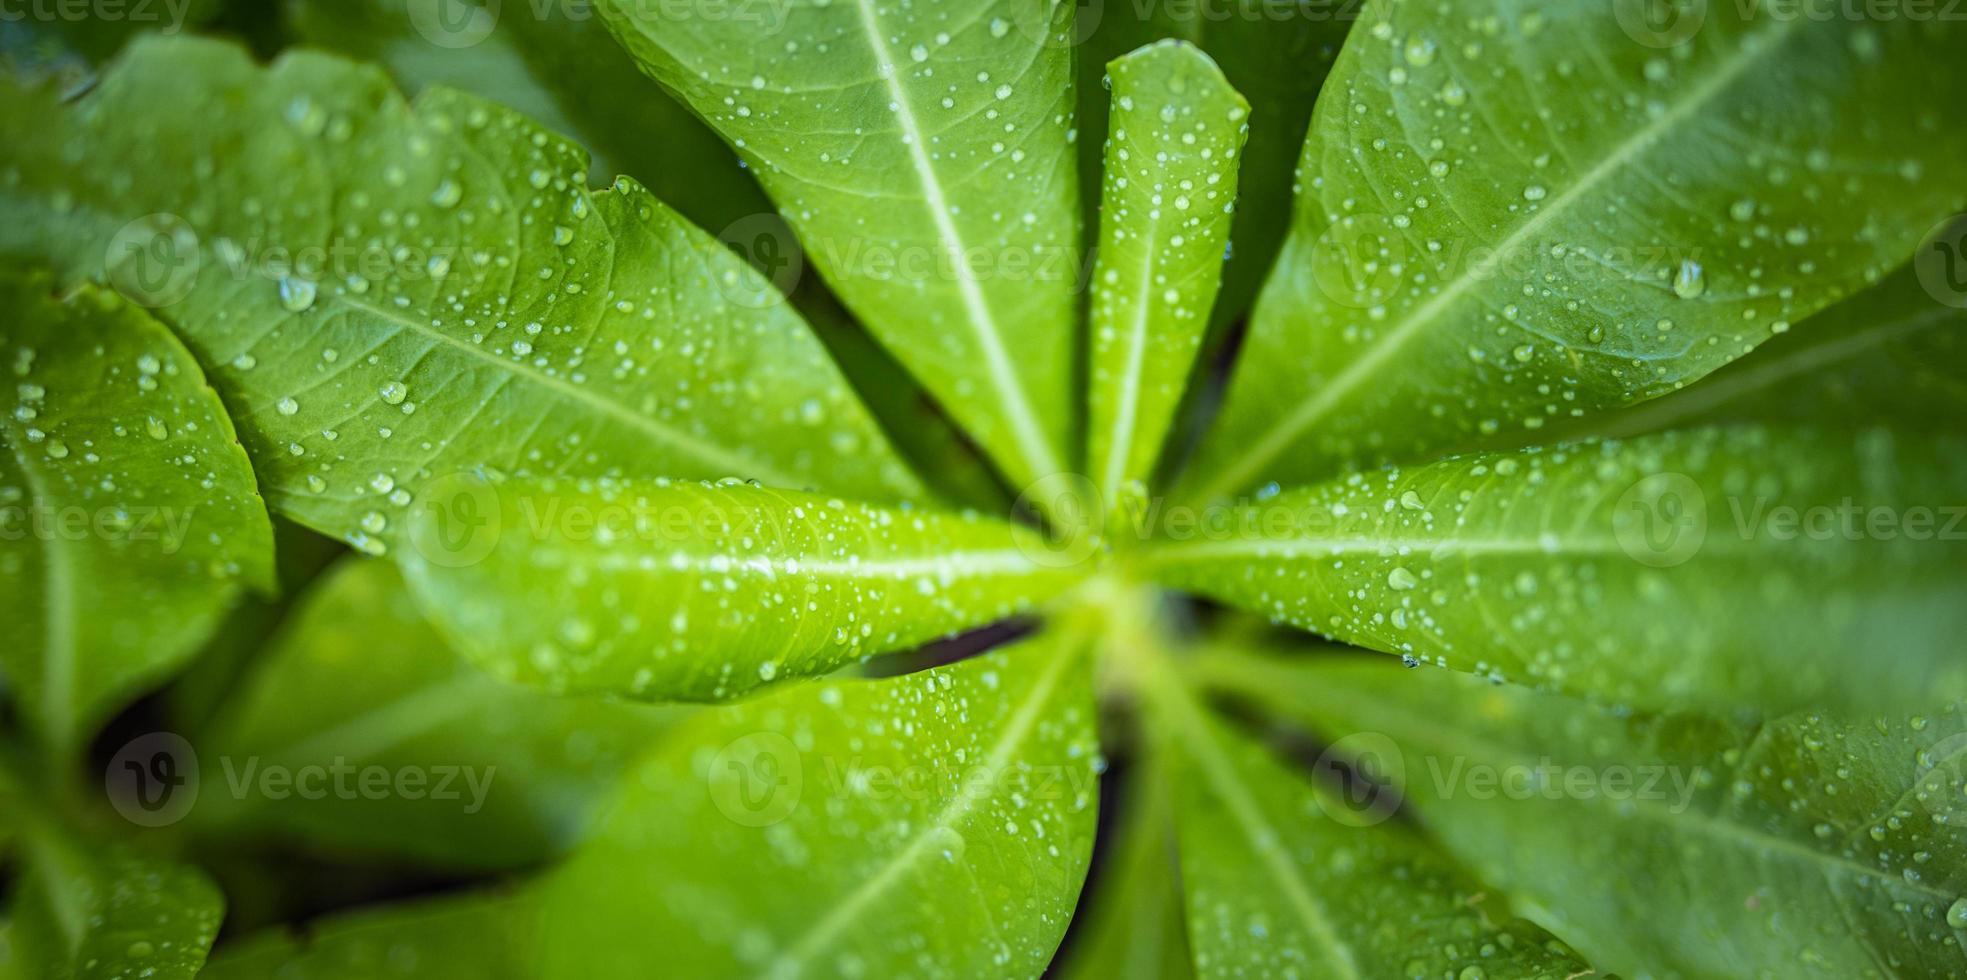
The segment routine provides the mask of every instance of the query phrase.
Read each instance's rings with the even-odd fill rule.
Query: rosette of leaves
[[[1967,83],[1966,36],[1943,20],[1546,3],[1374,2],[1331,22],[1293,6],[1275,31],[1027,0],[658,5],[602,0],[591,18],[415,3],[204,12],[279,52],[266,64],[220,39],[139,37],[85,81],[36,73],[76,30],[37,36],[0,102],[0,367],[10,374],[0,432],[0,600],[7,614],[0,846],[10,867],[0,975],[44,976],[1269,975],[1334,977],[1957,976],[1967,972],[1966,729],[1967,526],[1961,190],[1947,175],[1967,140],[1929,95]],[[1209,352],[1230,322],[1242,338],[1226,372]],[[593,190],[593,154],[628,174]],[[349,546],[325,574],[314,540]],[[1079,50],[1127,52],[1081,73]]]

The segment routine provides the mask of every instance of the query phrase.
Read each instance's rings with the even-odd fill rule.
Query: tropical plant
[[[2,978],[795,976],[1818,977],[1967,976],[1967,504],[1967,226],[1956,168],[1967,139],[1943,98],[1967,85],[1967,27],[1905,8],[1445,0],[1105,8],[1041,0],[602,1],[586,5],[297,0],[274,9],[206,2],[172,15],[251,44],[45,13],[0,21],[0,368],[9,373],[0,472]]]

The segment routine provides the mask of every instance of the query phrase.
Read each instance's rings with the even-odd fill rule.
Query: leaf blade
[[[841,298],[1019,485],[1065,470],[1071,449],[1073,319],[1080,229],[1068,107],[1054,104],[1069,89],[1070,49],[1057,42],[1073,14],[1061,7],[1043,13],[998,0],[960,12],[855,0],[851,3],[787,7],[779,31],[791,44],[768,52],[755,43],[756,24],[698,17],[666,20],[633,4],[605,2],[599,9],[622,43],[647,71],[740,149]],[[978,81],[951,88],[936,72]],[[809,93],[837,90],[838,96],[814,101]]]
[[[462,486],[459,499],[488,501],[476,507],[493,518],[454,553],[434,544],[405,551],[405,573],[428,613],[465,654],[500,676],[562,692],[603,692],[658,699],[724,700],[768,683],[821,674],[867,656],[905,648],[1028,611],[1039,598],[1078,580],[1086,570],[1052,560],[1032,530],[973,514],[896,510],[809,494],[738,485],[522,483]],[[449,534],[448,510],[434,507],[417,526],[418,541]]]
[[[262,70],[228,45],[177,38],[137,43],[80,103],[61,108],[43,88],[20,93],[4,123],[23,162],[1,200],[11,216],[0,250],[52,257],[71,276],[102,275],[147,300],[184,336],[234,410],[274,507],[302,523],[377,553],[399,540],[400,510],[424,483],[475,466],[542,475],[744,476],[892,501],[923,492],[803,323],[763,278],[631,182],[590,194],[581,152],[516,115],[453,90],[429,89],[408,106],[379,74],[324,55],[299,51]],[[171,180],[125,182],[116,166],[66,163],[63,148],[84,146],[94,161],[157,157],[183,161]],[[281,187],[282,210],[198,178],[240,144],[253,149],[227,176],[245,188]],[[108,247],[119,243],[167,250],[161,269]],[[147,289],[134,275],[159,272],[163,285]]]
[[[1765,968],[1805,976],[1853,976],[1875,971],[1942,976],[1961,967],[1960,936],[1946,918],[1963,885],[1959,835],[1945,827],[1960,816],[1960,709],[1846,724],[1815,715],[1791,715],[1754,726],[1685,715],[1622,717],[1573,701],[1435,671],[1403,673],[1390,665],[1327,657],[1287,662],[1240,655],[1206,669],[1211,680],[1247,694],[1334,739],[1356,731],[1378,733],[1396,743],[1408,799],[1444,846],[1523,901],[1525,912],[1607,969],[1623,975],[1743,975]],[[1547,792],[1476,794],[1464,772],[1477,765],[1492,773],[1544,767]],[[1664,773],[1650,792],[1639,781],[1614,792],[1613,771]]]
[[[1146,482],[1160,453],[1204,337],[1221,282],[1249,107],[1208,57],[1192,46],[1164,42],[1139,49],[1108,64],[1114,103],[1102,199],[1099,246],[1091,310],[1092,362],[1088,459],[1105,505],[1117,513],[1123,485]]]
[[[475,868],[523,867],[561,852],[577,841],[591,811],[632,756],[672,727],[671,714],[643,706],[583,699],[557,699],[498,682],[456,656],[416,609],[399,573],[386,563],[347,557],[313,586],[200,741],[206,759],[238,760],[241,771],[253,769],[327,773],[327,793],[214,798],[191,813],[192,828],[216,841],[261,836],[406,856],[441,866]],[[357,773],[379,770],[393,774],[391,794],[349,793]],[[406,773],[420,774],[415,785],[401,781]]]
[[[1513,427],[1651,398],[1700,377],[1903,262],[1923,228],[1952,209],[1956,195],[1919,178],[1947,155],[1935,119],[1913,106],[1929,72],[1952,72],[1941,33],[1906,24],[1856,37],[1838,27],[1759,15],[1708,22],[1671,62],[1627,37],[1617,18],[1574,5],[1540,4],[1510,25],[1475,11],[1423,21],[1415,5],[1377,3],[1350,38],[1316,114],[1299,173],[1307,187],[1285,255],[1265,290],[1225,413],[1198,463],[1192,495],[1210,501],[1267,481],[1294,483],[1355,467],[1407,461]],[[1435,152],[1419,138],[1452,118],[1456,143],[1494,148],[1491,154]],[[1716,156],[1709,148],[1730,139],[1756,140],[1757,154]],[[1406,149],[1398,159],[1361,159],[1376,136]],[[1354,213],[1357,200],[1385,202],[1391,214]],[[1693,176],[1667,183],[1650,175],[1682,169]],[[1466,128],[1483,129],[1489,141],[1469,144]],[[1834,132],[1856,137],[1825,144],[1814,135]],[[1511,36],[1484,37],[1484,22]]]
[[[549,972],[597,976],[645,976],[655,961],[690,972],[789,976],[854,967],[938,976],[1039,974],[1064,931],[1090,852],[1095,802],[1093,704],[1078,639],[1062,633],[925,674],[800,688],[710,715],[691,745],[655,755],[628,789],[603,834],[546,886],[542,947]],[[887,792],[856,791],[857,780],[888,774],[918,787]],[[661,943],[623,942],[659,930]],[[652,921],[639,911],[650,907],[667,913]],[[773,839],[797,843],[792,851],[772,847]],[[761,760],[784,766],[770,771],[754,768]],[[594,902],[601,893],[624,900]]]
[[[57,753],[67,752],[109,712],[185,662],[243,589],[272,587],[272,530],[251,471],[224,410],[186,350],[156,321],[112,295],[87,288],[68,301],[57,300],[48,276],[11,268],[0,273],[0,306],[10,313],[0,340],[16,399],[0,426],[0,495],[10,502],[0,524],[9,526],[0,555],[0,611],[19,632],[0,660],[25,712]]]
[[[1179,817],[1183,875],[1199,975],[1209,977],[1273,975],[1324,961],[1319,974],[1337,977],[1458,976],[1470,968],[1488,975],[1560,979],[1592,972],[1539,929],[1504,913],[1497,922],[1479,905],[1482,887],[1464,875],[1447,857],[1401,826],[1355,816],[1347,823],[1301,777],[1270,757],[1262,746],[1191,704],[1176,710],[1185,772]],[[1307,916],[1303,928],[1286,922],[1281,908],[1295,908]]]
[[[31,833],[32,861],[13,898],[13,938],[18,959],[34,976],[57,980],[85,980],[139,974],[170,980],[188,980],[198,974],[223,918],[224,900],[216,887],[196,870],[67,838],[62,830],[41,825]]]
[[[1626,441],[1454,458],[1428,466],[1354,476],[1231,512],[1227,533],[1155,547],[1159,580],[1373,649],[1605,701],[1651,708],[1833,705],[1854,710],[1884,710],[1967,693],[1967,674],[1947,651],[1961,628],[1960,542],[1938,532],[1939,514],[1967,483],[1954,437],[1750,428],[1659,434]]]

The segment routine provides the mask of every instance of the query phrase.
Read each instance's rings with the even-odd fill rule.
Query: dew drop
[[[1705,292],[1706,286],[1704,271],[1698,262],[1688,259],[1681,262],[1674,278],[1672,287],[1675,295],[1683,299],[1696,299]]]
[[[315,283],[308,279],[291,276],[282,276],[278,283],[278,294],[282,307],[291,312],[302,312],[312,308],[317,296],[317,288]]]

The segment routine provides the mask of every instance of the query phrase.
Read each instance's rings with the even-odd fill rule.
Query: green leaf
[[[658,700],[726,700],[769,682],[822,674],[877,653],[900,650],[1028,611],[1037,598],[1058,593],[1082,576],[1085,569],[1055,561],[1035,531],[978,515],[889,509],[810,494],[729,484],[525,482],[463,486],[452,505],[418,513],[417,548],[404,550],[406,574],[427,612],[464,653],[501,677],[564,692],[608,692]],[[483,514],[476,527],[461,528],[453,518],[461,510]],[[442,543],[462,530],[455,548]]]
[[[570,845],[584,828],[591,807],[625,766],[673,723],[673,713],[642,706],[585,699],[556,699],[496,680],[455,656],[419,614],[394,567],[351,557],[313,588],[199,746],[206,778],[204,797],[191,816],[208,835],[233,840],[245,834],[266,834],[321,845],[405,855],[454,867],[512,867],[536,861]],[[386,779],[386,790],[372,791],[372,779]]]
[[[1362,15],[1319,101],[1299,169],[1300,197],[1292,236],[1262,296],[1222,416],[1194,469],[1193,497],[1212,501],[1267,482],[1297,484],[1352,467],[1401,462],[1573,415],[1594,413],[1677,390],[1903,263],[1927,228],[1960,205],[1959,187],[1935,176],[1967,152],[1967,137],[1930,104],[1929,93],[1967,85],[1967,66],[1945,26],[1905,18],[1863,23],[1788,16],[1759,7],[1739,16],[1713,16],[1676,48],[1638,43],[1650,21],[1595,4],[1537,3],[1511,17],[1475,0],[1430,4],[1381,1]]]
[[[52,253],[72,275],[99,274],[108,253],[112,282],[153,302],[198,355],[235,414],[271,504],[297,521],[377,553],[399,538],[403,508],[434,480],[480,465],[519,475],[738,477],[890,501],[922,493],[806,327],[768,284],[722,246],[626,180],[607,193],[589,193],[583,153],[508,111],[454,91],[433,88],[408,107],[379,74],[318,53],[294,52],[263,71],[230,46],[182,39],[140,43],[82,100],[63,106],[44,88],[12,94],[0,119],[17,161],[0,182],[0,251]],[[152,179],[129,181],[124,160],[154,160]]]
[[[1546,444],[1584,435],[1623,437],[1693,425],[1748,422],[1806,424],[1832,428],[1853,428],[1888,422],[1895,431],[1957,431],[1959,418],[1967,415],[1967,385],[1960,372],[1967,363],[1967,311],[1939,304],[1918,282],[1910,265],[1867,290],[1833,306],[1763,346],[1755,354],[1732,363],[1682,391],[1603,416],[1581,419],[1535,435]]]
[[[1019,485],[1065,470],[1075,448],[1074,322],[1080,233],[1071,105],[1071,6],[1006,0],[957,5],[902,5],[872,0],[749,8],[757,17],[666,16],[659,6],[607,0],[598,9],[641,66],[735,145],[798,233],[812,261],[847,305]]]
[[[1410,470],[1389,470],[1288,492],[1235,512],[1214,532],[1156,548],[1152,560],[1162,581],[1358,645],[1472,672],[1640,707],[1837,706],[1869,711],[1967,695],[1967,665],[1954,652],[1967,620],[1960,569],[1967,566],[1960,499],[1967,490],[1967,446],[1956,436],[1748,428],[1674,433],[1545,450],[1455,458]]]
[[[1437,671],[1403,673],[1390,665],[1324,656],[1292,664],[1241,656],[1215,661],[1210,677],[1307,723],[1332,740],[1361,733],[1388,756],[1384,764],[1435,836],[1488,880],[1517,898],[1526,915],[1560,936],[1601,967],[1625,976],[1952,976],[1961,973],[1967,932],[1967,842],[1956,828],[1967,819],[1967,720],[1958,706],[1928,714],[1839,723],[1813,714],[1784,717],[1758,726],[1729,724],[1688,715],[1628,718],[1572,701]]]
[[[529,17],[474,15],[431,21],[432,4],[383,0],[304,0],[297,9],[297,31],[309,41],[386,65],[406,91],[437,85],[458,88],[514,108],[591,150],[591,179],[604,183],[620,173],[639,181],[694,224],[713,232],[786,292],[890,438],[933,488],[961,504],[1006,505],[986,465],[924,397],[904,369],[840,308],[815,275],[803,275],[806,258],[752,175],[717,134],[642,74],[591,10],[558,5],[532,6]],[[596,99],[596,91],[623,95]]]
[[[237,603],[188,665],[159,695],[161,716],[176,730],[193,734],[206,731],[214,717],[234,694],[242,677],[264,656],[269,642],[295,605],[296,595],[349,550],[340,543],[279,517],[273,521],[276,589],[271,595],[250,594]]]
[[[1124,486],[1145,487],[1180,402],[1216,296],[1236,198],[1239,154],[1248,126],[1249,107],[1206,56],[1192,46],[1164,41],[1115,60],[1108,66],[1113,92],[1112,134],[1107,144],[1099,246],[1091,305],[1092,362],[1088,461],[1104,504],[1117,514]]]
[[[57,299],[46,275],[0,270],[0,366],[11,401],[0,423],[0,612],[11,638],[0,646],[0,662],[24,712],[58,754],[76,746],[103,718],[190,658],[243,588],[272,586],[272,532],[248,462],[224,411],[191,357],[161,324],[113,294],[85,288],[68,300]]]
[[[138,976],[163,980],[186,980],[197,975],[221,923],[224,898],[208,880],[192,869],[68,838],[52,827],[40,827],[30,836],[31,860],[13,895],[12,914],[15,955],[27,974],[40,980],[104,980]]]
[[[1072,925],[1072,931],[1048,975],[1065,980],[1100,980],[1112,977],[1175,980],[1194,977],[1184,918],[1173,817],[1172,790],[1166,765],[1150,744],[1135,747],[1116,794],[1104,791],[1104,807],[1117,814],[1111,837],[1101,839],[1101,855]]]
[[[528,892],[512,894],[479,893],[359,910],[313,925],[303,937],[272,930],[223,947],[200,975],[201,980],[371,980],[389,976],[412,976],[428,980],[537,980],[529,959],[535,903]]]
[[[470,92],[509,107],[570,138],[591,153],[590,179],[604,184],[618,174],[629,175],[698,226],[716,233],[742,218],[771,213],[771,204],[729,146],[685,108],[648,81],[590,9],[555,3],[469,13],[461,2],[449,18],[442,4],[419,0],[300,0],[292,5],[294,31],[305,41],[384,65],[407,92],[439,85]]]
[[[1087,38],[1081,49],[1078,106],[1082,185],[1101,182],[1102,149],[1109,125],[1107,88],[1102,83],[1108,62],[1141,46],[1170,37],[1194,45],[1207,54],[1250,105],[1253,124],[1241,157],[1239,200],[1230,235],[1231,246],[1222,270],[1222,287],[1209,320],[1218,327],[1243,317],[1273,261],[1290,223],[1292,174],[1319,89],[1353,19],[1345,4],[1259,4],[1230,8],[1199,3],[1109,3],[1080,7],[1078,34]]]
[[[1547,935],[1499,908],[1446,857],[1401,825],[1378,823],[1389,814],[1355,811],[1316,793],[1303,777],[1279,763],[1259,744],[1217,720],[1182,694],[1156,716],[1180,762],[1176,773],[1182,880],[1199,977],[1311,975],[1331,978],[1452,977],[1571,978],[1591,971]]]
[[[699,715],[686,734],[652,756],[625,788],[604,829],[546,884],[541,942],[547,975],[591,977],[793,975],[1036,976],[1043,971],[1070,919],[1090,854],[1097,802],[1095,710],[1081,636],[1062,630],[987,656],[916,675],[798,687],[773,697]]]

